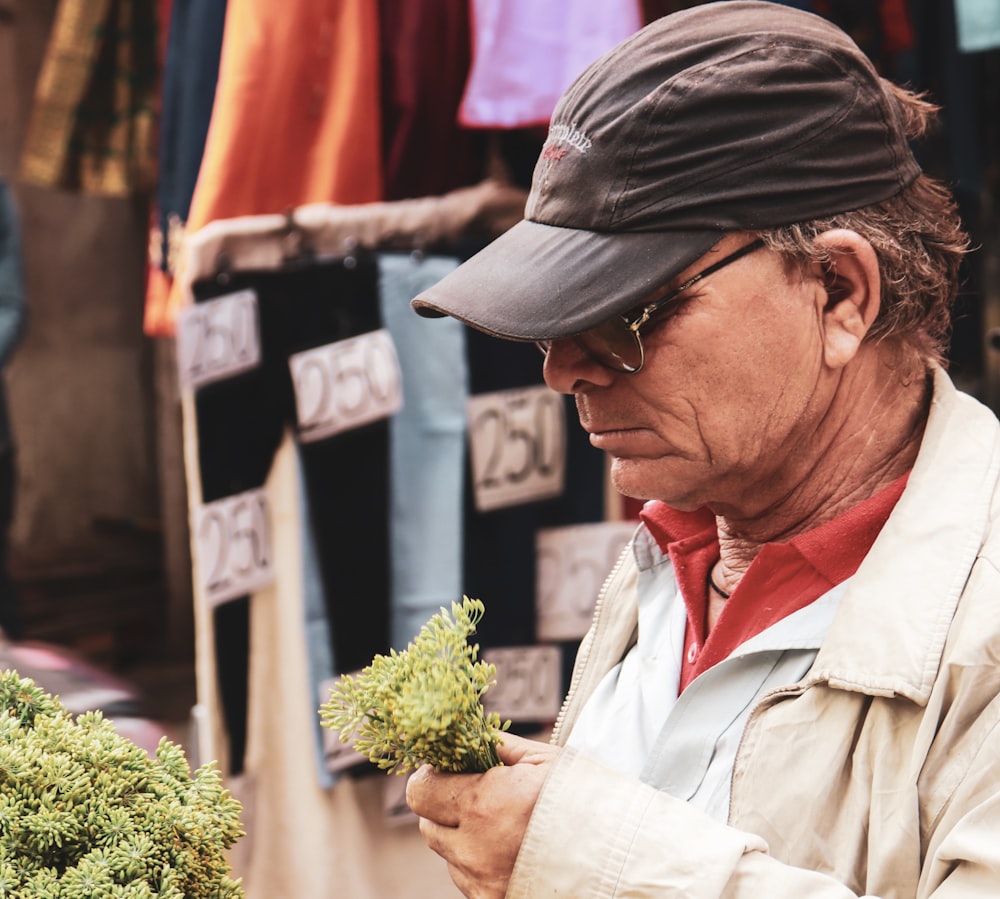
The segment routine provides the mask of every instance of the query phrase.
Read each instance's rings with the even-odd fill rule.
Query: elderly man
[[[659,20],[598,61],[570,87],[557,108],[533,180],[524,220],[413,303],[423,314],[449,314],[498,337],[539,342],[548,385],[575,398],[582,426],[611,460],[614,486],[646,502],[635,538],[606,582],[551,744],[506,737],[503,766],[481,775],[445,775],[423,767],[409,782],[408,797],[428,844],[447,860],[454,880],[467,897],[824,897],[983,897],[1000,895],[1000,427],[991,411],[956,391],[940,364],[965,239],[948,192],[921,173],[907,142],[927,128],[933,107],[883,80],[847,36],[821,18],[776,4],[734,1],[701,5]]]

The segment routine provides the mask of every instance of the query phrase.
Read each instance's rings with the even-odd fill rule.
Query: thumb
[[[542,764],[555,758],[558,752],[558,748],[548,743],[524,738],[508,733],[502,736],[503,743],[497,746],[499,756],[505,765],[524,764]]]

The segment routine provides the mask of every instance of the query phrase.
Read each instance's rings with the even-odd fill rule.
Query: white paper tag
[[[194,529],[196,562],[201,594],[209,604],[213,606],[255,591],[272,583],[274,579],[273,557],[269,507],[264,489],[259,488],[196,507],[194,511]]]
[[[566,462],[566,417],[563,397],[544,385],[533,387],[493,392],[470,397],[468,404],[470,452],[476,509],[483,512],[558,496],[563,492]]]
[[[179,386],[183,389],[194,389],[205,384],[232,376],[255,367],[260,363],[260,343],[258,301],[255,291],[247,289],[181,309],[177,316],[176,331],[176,346]]]
[[[324,756],[324,764],[328,771],[335,773],[370,763],[367,757],[356,751],[353,738],[349,738],[345,743],[341,741],[339,731],[334,731],[326,727],[321,727],[322,745]],[[319,682],[319,693],[320,705],[324,705],[330,698],[330,691],[339,678],[333,678]],[[360,671],[352,673],[356,676]]]
[[[496,666],[496,683],[482,696],[485,711],[498,713],[502,719],[523,722],[551,722],[558,716],[562,699],[561,672],[561,655],[558,647],[546,646],[495,647],[483,651],[481,659]]]
[[[585,635],[590,625],[597,596],[606,578],[624,547],[632,537],[636,527],[636,522],[617,521],[575,525],[539,530],[536,534],[536,638],[542,642],[580,639]]]
[[[296,354],[290,357],[289,363],[294,386],[300,439],[304,442],[316,441],[393,415],[403,407],[402,381],[398,357],[391,336],[387,330],[381,329]]]

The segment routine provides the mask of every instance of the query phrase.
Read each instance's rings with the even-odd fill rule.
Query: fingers
[[[418,824],[419,830],[428,847],[443,857],[447,857],[454,841],[453,839],[457,828],[444,826],[425,817],[421,817]]]
[[[503,746],[498,748],[506,769],[494,769],[484,774],[452,774],[440,772],[425,764],[410,776],[406,790],[406,800],[413,813],[447,827],[456,827],[472,811],[478,811],[505,798],[509,787],[498,793],[488,788],[498,778],[510,785],[532,783],[532,804],[544,775],[538,769],[554,759],[559,752],[558,748],[549,744],[505,734]],[[536,772],[515,770],[515,766],[533,766]]]
[[[482,774],[445,774],[424,765],[409,778],[406,793],[407,804],[420,819],[420,831],[428,846],[447,861],[454,881],[469,899],[499,899],[503,896],[532,812],[547,772],[546,761],[551,760],[558,751],[554,746],[511,737],[508,747],[507,762]]]
[[[429,765],[424,765],[410,776],[406,789],[406,801],[412,811],[420,817],[440,825],[453,828],[458,826],[461,818],[461,797],[466,786],[462,783],[480,775],[445,774],[437,771]]]
[[[512,840],[503,822],[464,822],[458,827],[447,827],[423,817],[419,822],[420,833],[429,847],[447,862],[450,876],[455,884],[468,899],[501,899],[506,895],[507,887],[522,836],[519,832]]]
[[[498,754],[505,765],[526,764],[540,764],[553,760],[558,753],[558,748],[550,744],[528,739],[512,734],[504,734],[502,745],[498,745]]]

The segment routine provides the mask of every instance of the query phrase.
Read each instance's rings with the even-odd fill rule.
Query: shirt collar
[[[783,542],[765,543],[725,606],[713,630],[707,634],[707,577],[719,553],[715,515],[707,508],[685,513],[656,501],[646,503],[639,516],[663,553],[670,556],[688,615],[685,660],[681,683],[683,688],[700,673],[730,655],[739,646],[810,603],[855,573],[889,516],[905,486],[908,475],[903,475],[885,488],[823,525]]]

